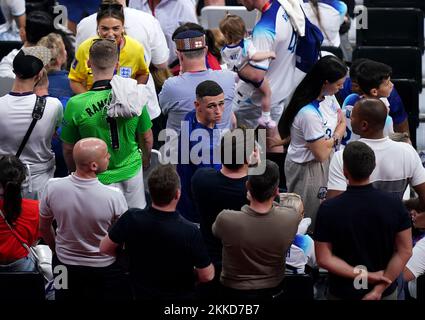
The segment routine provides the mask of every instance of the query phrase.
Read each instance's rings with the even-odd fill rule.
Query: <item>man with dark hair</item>
[[[181,128],[181,123],[186,113],[194,109],[193,103],[195,96],[194,88],[203,81],[210,80],[217,82],[223,90],[225,104],[222,118],[217,124],[218,129],[231,129],[232,123],[232,104],[235,88],[235,73],[227,70],[212,70],[207,68],[205,60],[207,52],[205,34],[198,29],[194,30],[193,24],[184,24],[175,30],[173,37],[181,67],[181,75],[169,78],[164,83],[162,89],[159,95],[159,101],[163,114],[167,116],[167,121],[166,128],[174,130],[179,135]]]
[[[361,137],[360,141],[364,142],[374,150],[376,159],[376,168],[372,173],[370,177],[370,182],[377,188],[381,190],[390,192],[402,199],[403,195],[408,183],[410,183],[419,196],[419,201],[409,201],[411,207],[417,209],[425,208],[425,170],[415,149],[410,145],[406,143],[392,141],[389,137],[384,137],[383,130],[387,113],[387,108],[381,100],[377,99],[362,99],[357,102],[354,107],[351,114],[351,124],[353,131]],[[328,191],[327,198],[331,198],[345,191],[347,184],[343,169],[344,160],[342,151],[338,151],[334,155],[331,161],[329,171]]]
[[[26,16],[25,29],[21,30],[21,37],[23,44],[24,48],[28,47],[35,46],[40,39],[45,36],[54,31],[53,21],[53,17],[49,13],[41,11],[33,11]],[[20,50],[14,49],[0,61],[0,77],[5,78],[15,78],[15,75],[13,71],[13,60]]]
[[[224,209],[238,210],[244,205],[248,203],[246,196],[246,183],[248,179],[248,161],[254,145],[253,138],[241,129],[237,129],[232,132],[228,132],[221,138],[221,160],[222,166],[219,172],[213,168],[202,168],[196,171],[192,179],[192,191],[193,199],[200,221],[200,229],[218,276],[220,275],[222,258],[222,246],[221,241],[212,234],[212,226],[218,214]],[[211,190],[214,190],[214,198],[211,197]],[[252,146],[252,150],[247,150],[248,146]]]
[[[146,204],[143,180],[143,166],[149,166],[153,139],[151,128],[152,124],[147,111],[146,105],[135,106],[136,112],[134,116],[128,117],[122,117],[110,116],[108,109],[111,102],[110,98],[112,89],[110,82],[118,65],[118,53],[115,43],[105,39],[92,43],[88,64],[92,68],[94,81],[92,89],[87,92],[72,97],[68,102],[64,117],[64,121],[61,136],[63,142],[64,158],[68,168],[71,172],[75,167],[72,152],[74,145],[79,139],[87,137],[97,137],[106,142],[111,157],[108,169],[99,175],[99,179],[102,183],[120,188],[123,192],[129,207],[144,208]]]
[[[355,300],[361,299],[374,300],[386,299],[391,300],[397,300],[397,285],[395,281],[402,271],[412,253],[411,224],[409,215],[401,200],[397,196],[374,188],[368,179],[375,167],[375,156],[373,150],[366,144],[358,140],[347,145],[343,152],[344,165],[343,169],[344,175],[348,180],[348,190],[333,199],[323,202],[318,210],[314,237],[315,241],[315,249],[318,265],[328,270],[330,274],[329,291],[329,298]]]
[[[108,235],[101,242],[100,251],[111,255],[115,254],[117,247],[124,243],[131,262],[129,266],[131,282],[137,299],[150,299],[156,301],[160,299],[185,299],[194,297],[195,282],[208,282],[214,278],[214,268],[210,261],[199,230],[196,226],[180,216],[176,209],[181,194],[179,178],[172,165],[160,165],[152,171],[148,179],[148,185],[152,201],[152,205],[143,210],[137,209],[129,209],[110,230]]]
[[[354,180],[359,181],[369,178],[375,167],[375,155],[370,147],[363,143],[358,142],[353,142],[353,145],[348,148],[343,153],[344,167],[345,176],[350,173]]]
[[[179,163],[176,167],[182,182],[182,196],[178,206],[178,210],[184,217],[193,222],[199,222],[199,217],[192,202],[191,181],[193,175],[197,169],[204,167],[212,168],[217,171],[221,168],[220,160],[214,158],[215,150],[219,147],[220,139],[220,131],[217,127],[217,124],[222,118],[224,106],[224,94],[222,89],[217,82],[207,80],[200,83],[196,88],[195,110],[187,113],[182,124],[182,131],[179,141]],[[199,150],[194,153],[193,150]]]
[[[280,206],[273,201],[279,193],[279,168],[276,163],[267,160],[264,175],[249,175],[246,185],[248,191],[247,196],[251,204],[242,206],[241,211],[224,210],[219,214],[212,228],[213,234],[221,240],[223,245],[223,253],[222,270],[220,280],[228,297],[247,299],[270,299],[282,291],[281,284],[284,277],[286,253],[294,239],[301,217],[294,208]]]

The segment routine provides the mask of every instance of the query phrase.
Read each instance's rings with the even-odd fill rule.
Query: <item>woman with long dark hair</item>
[[[29,247],[37,240],[39,216],[38,201],[27,199],[22,199],[21,194],[21,186],[26,177],[26,168],[24,164],[14,156],[0,156],[0,260],[0,272],[5,271],[35,271],[35,265],[34,260],[22,243],[24,243]]]
[[[69,76],[71,88],[76,94],[85,92],[91,89],[93,82],[93,76],[90,68],[88,65],[89,51],[92,44],[99,38],[115,41],[119,55],[119,66],[117,67],[116,74],[122,77],[136,79],[138,83],[146,84],[149,76],[149,71],[144,58],[144,48],[137,40],[125,35],[124,24],[124,13],[122,5],[118,4],[111,4],[109,5],[101,5],[97,15],[97,29],[98,37],[88,39],[81,43],[76,52],[75,57],[70,70]]]
[[[320,203],[320,199],[325,195],[330,158],[334,150],[338,146],[345,131],[345,121],[338,103],[334,95],[343,85],[347,72],[347,68],[343,62],[334,56],[326,56],[319,60],[298,86],[278,125],[279,133],[283,139],[290,137],[291,141],[288,150],[285,163],[285,170],[288,192],[300,194],[305,206],[305,216],[312,218],[312,228],[314,228],[315,216]]]

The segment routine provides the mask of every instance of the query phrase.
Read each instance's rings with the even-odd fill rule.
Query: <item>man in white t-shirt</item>
[[[167,69],[170,50],[169,51],[165,37],[158,20],[150,14],[136,9],[126,7],[126,1],[122,0],[115,0],[115,2],[121,4],[124,8],[125,23],[124,27],[127,35],[137,40],[143,45],[145,54],[145,60],[148,66],[152,63],[157,69]],[[85,40],[96,35],[97,25],[96,19],[97,12],[85,18],[77,25],[76,42],[76,49]],[[161,114],[153,78],[150,76],[147,83],[151,96],[148,103],[148,111],[152,121]],[[114,1],[108,1],[109,4]]]
[[[13,60],[13,67],[16,77],[11,92],[0,98],[0,154],[16,154],[33,120],[33,112],[37,97],[33,91],[35,86],[42,78],[44,66],[50,61],[51,53],[49,49],[39,46],[22,48]],[[61,124],[63,113],[63,107],[58,99],[51,97],[46,97],[46,105],[41,119],[37,121],[20,156],[20,160],[27,166],[28,178],[24,185],[23,194],[24,198],[37,199],[38,193],[48,180],[54,176],[55,162],[54,154],[51,148],[51,141],[56,129]]]
[[[119,283],[122,279],[122,273],[116,262],[116,258],[99,252],[100,240],[105,236],[112,225],[128,208],[125,198],[121,191],[117,188],[104,185],[99,181],[96,175],[106,170],[108,166],[110,156],[105,142],[96,138],[85,138],[75,144],[73,154],[76,165],[76,171],[67,177],[50,179],[43,192],[40,202],[40,234],[55,254],[53,261],[54,266],[61,265],[66,267],[69,285],[67,290],[56,289],[56,300],[71,299],[94,299],[117,298],[124,293]],[[57,222],[56,236],[53,230],[52,225],[53,220]]]
[[[4,24],[0,25],[0,41],[21,41],[20,32],[24,30],[26,17],[25,14],[25,0],[0,0],[0,4],[2,13],[5,19],[6,20]]]
[[[406,187],[410,183],[418,195],[419,199],[409,200],[406,204],[412,209],[423,209],[425,204],[425,170],[415,149],[409,144],[401,142],[396,142],[384,136],[383,131],[387,114],[387,108],[381,100],[375,99],[362,99],[355,104],[351,114],[351,123],[353,132],[361,136],[360,141],[364,142],[374,151],[376,159],[376,167],[369,178],[374,187],[386,191],[396,194],[402,199]],[[329,170],[328,191],[327,198],[332,198],[340,194],[346,190],[347,182],[343,170],[343,162],[342,151],[338,151],[334,155],[331,161]]]

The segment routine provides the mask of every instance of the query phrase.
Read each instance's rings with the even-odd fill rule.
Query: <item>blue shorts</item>
[[[90,0],[86,1],[70,0],[61,0],[60,3],[66,7],[68,12],[68,19],[75,23],[79,23],[83,18],[92,14],[98,11],[101,1],[102,0]]]

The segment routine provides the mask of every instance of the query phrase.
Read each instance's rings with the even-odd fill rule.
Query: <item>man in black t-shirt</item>
[[[248,158],[253,150],[247,150],[247,146],[254,147],[253,136],[249,137],[243,129],[237,129],[232,132],[226,133],[221,140],[221,160],[222,166],[221,170],[217,171],[211,168],[202,168],[196,171],[191,181],[193,199],[200,218],[200,229],[208,250],[209,255],[216,268],[216,273],[219,275],[221,271],[222,249],[222,245],[220,240],[213,236],[211,228],[218,214],[224,209],[239,210],[243,205],[248,204],[246,186],[248,171]]]
[[[179,215],[175,210],[180,197],[180,183],[178,175],[172,165],[161,165],[153,170],[148,179],[148,185],[153,204],[144,210],[138,209],[130,209],[124,213],[102,241],[100,247],[100,251],[107,254],[115,254],[117,247],[124,244],[128,253],[130,262],[129,266],[131,282],[137,299],[149,299],[153,300],[176,299],[184,300],[194,298],[195,282],[208,282],[214,278],[214,268],[211,263],[200,232],[196,226]]]
[[[334,198],[327,200],[321,204],[318,212],[314,237],[317,262],[319,266],[329,271],[329,298],[353,300],[364,299],[373,300],[388,299],[397,299],[396,281],[412,253],[411,226],[409,215],[401,200],[389,193],[374,188],[369,181],[369,177],[375,167],[375,156],[373,150],[363,142],[356,141],[347,145],[343,152],[344,174],[348,181],[348,190]]]
[[[218,214],[224,209],[239,210],[243,205],[248,204],[246,184],[248,177],[248,167],[249,155],[252,154],[254,147],[254,137],[247,135],[246,131],[241,129],[237,129],[232,132],[226,133],[221,140],[221,160],[222,166],[221,170],[217,171],[211,168],[202,168],[196,171],[192,179],[192,194],[196,209],[200,218],[200,229],[210,257],[215,268],[215,279],[207,285],[203,286],[201,291],[205,299],[216,296],[220,286],[219,281],[222,268],[222,245],[221,240],[215,237],[212,233],[212,226],[215,221]],[[214,194],[212,198],[211,194],[212,190]]]

